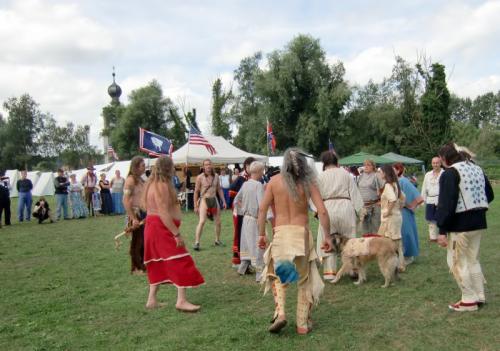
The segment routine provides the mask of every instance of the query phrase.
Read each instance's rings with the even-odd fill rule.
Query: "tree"
[[[195,108],[193,108],[192,111],[188,111],[184,116],[186,120],[188,127],[192,126],[196,128],[197,130],[201,130],[200,129],[197,122],[197,113]]]
[[[230,140],[231,138],[230,122],[231,116],[226,110],[228,105],[231,101],[233,99],[233,95],[231,89],[228,91],[224,91],[221,79],[217,78],[213,84],[212,89],[212,131],[213,135],[225,137],[223,138]]]
[[[94,146],[90,145],[89,139],[90,129],[90,125],[76,126],[73,123],[69,122],[62,126],[58,125],[53,117],[48,116],[45,121],[44,131],[41,136],[41,142],[39,150],[39,155],[43,158],[38,164],[37,168],[41,169],[52,170],[57,167],[67,166],[71,169],[77,169],[85,166],[90,162],[94,163],[100,160],[102,156]]]
[[[431,159],[436,153],[440,146],[451,138],[451,114],[449,109],[450,97],[446,82],[445,66],[435,62],[431,67],[431,75],[427,75],[421,68],[417,66],[421,75],[426,78],[426,84],[425,91],[420,100],[422,110],[419,130],[420,134],[419,144],[420,157],[425,160]]]
[[[32,164],[33,158],[37,153],[38,148],[40,144],[40,136],[44,128],[44,119],[46,115],[41,112],[39,108],[39,104],[34,101],[30,95],[25,94],[18,98],[16,97],[9,98],[3,105],[8,114],[8,119],[5,128],[4,139],[5,137],[5,145],[3,151],[4,158],[11,168],[28,169]]]
[[[116,102],[112,102],[108,105],[102,109],[102,114],[104,121],[104,127],[101,133],[102,136],[110,136],[113,129],[117,126],[118,122],[125,111],[125,107],[121,104]]]
[[[173,140],[175,146],[178,142],[181,146],[185,141],[185,137],[180,131],[185,129],[176,107],[169,98],[164,97],[162,89],[159,83],[155,79],[146,86],[132,91],[129,97],[130,102],[124,109],[123,113],[116,122],[116,126],[111,132],[111,141],[114,148],[121,157],[130,158],[138,153],[139,139],[139,128],[141,127],[163,136],[165,136]]]
[[[266,119],[264,115],[258,114],[262,104],[256,90],[256,82],[262,74],[259,64],[262,58],[262,53],[258,52],[253,55],[242,59],[239,66],[234,72],[234,78],[237,85],[238,92],[235,97],[235,102],[231,110],[231,113],[239,127],[238,132],[234,140],[235,145],[252,152],[265,153],[267,148],[266,143],[265,127]]]
[[[245,102],[247,106],[240,106],[241,113],[236,119],[239,125],[239,129],[244,135],[238,135],[237,140],[246,144],[252,152],[266,150],[266,119],[271,122],[276,139],[278,149],[283,150],[290,146],[297,145],[316,155],[327,148],[329,137],[334,138],[344,130],[344,123],[342,111],[350,96],[350,90],[343,78],[345,70],[342,64],[329,65],[318,40],[306,35],[300,35],[295,38],[281,51],[277,50],[268,55],[268,70],[262,71],[258,68],[260,53],[242,61],[235,77],[239,84],[238,104]],[[243,108],[252,107],[248,111]]]
[[[187,128],[182,119],[177,108],[172,104],[168,108],[169,123],[167,125],[169,129],[167,135],[173,141],[174,148],[178,148],[184,145],[187,140],[186,136],[188,132]]]

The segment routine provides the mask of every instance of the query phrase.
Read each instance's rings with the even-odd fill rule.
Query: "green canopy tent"
[[[373,160],[377,165],[382,164],[387,164],[394,163],[394,161],[388,158],[367,153],[363,152],[361,152],[342,158],[339,161],[340,165],[347,166],[359,166],[363,165],[364,161],[368,159]]]
[[[419,165],[424,164],[424,162],[420,160],[401,155],[391,152],[390,152],[383,155],[382,156],[382,157],[387,158],[391,160],[393,160],[393,162],[398,162],[409,165]]]
[[[422,169],[422,172],[425,173],[425,166],[423,161],[405,156],[401,155],[391,152],[390,152],[383,155],[382,156],[382,157],[387,158],[393,160],[393,162],[398,162],[407,165],[421,165]]]

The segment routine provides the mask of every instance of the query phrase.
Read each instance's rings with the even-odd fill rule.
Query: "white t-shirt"
[[[221,188],[226,189],[228,189],[230,186],[230,182],[229,175],[220,175],[219,178]]]

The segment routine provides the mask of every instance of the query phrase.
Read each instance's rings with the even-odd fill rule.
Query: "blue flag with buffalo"
[[[173,144],[168,138],[146,130],[142,128],[139,128],[140,134],[140,150],[147,153],[151,156],[156,156],[158,157],[164,155],[171,155],[173,148]]]

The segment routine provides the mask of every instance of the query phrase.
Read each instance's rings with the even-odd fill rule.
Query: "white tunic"
[[[334,233],[338,233],[350,238],[356,237],[356,214],[360,211],[363,206],[363,201],[359,190],[350,174],[342,168],[330,168],[321,173],[318,177],[318,184],[321,195],[330,218],[330,234]],[[325,253],[320,247],[322,244],[324,234],[322,229],[319,225],[317,243],[317,251],[319,256],[324,257],[332,255],[332,253]]]
[[[240,251],[240,256],[241,260],[250,260],[253,266],[263,266],[263,258],[264,250],[258,248],[258,225],[257,220],[259,208],[261,202],[264,194],[264,187],[260,182],[250,179],[244,183],[234,200],[235,207],[238,207],[238,213],[240,213],[244,216],[241,230]]]
[[[441,175],[444,171],[441,169],[439,173],[436,175],[433,170],[426,173],[423,182],[421,194],[426,204],[438,205],[439,187],[439,180]]]

